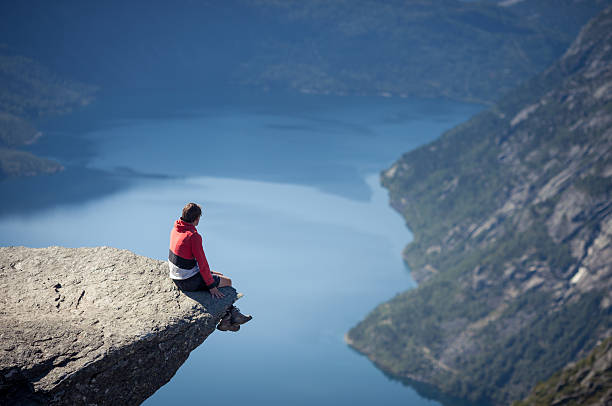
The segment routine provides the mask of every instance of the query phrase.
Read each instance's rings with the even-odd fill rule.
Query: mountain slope
[[[525,396],[534,385],[593,348],[598,339],[612,335],[612,77],[612,8],[608,8],[582,30],[575,42],[555,65],[533,80],[508,95],[498,105],[443,135],[438,141],[406,154],[382,175],[383,184],[390,190],[391,205],[403,214],[416,239],[404,250],[404,258],[421,284],[416,290],[405,292],[377,308],[348,333],[349,343],[387,372],[395,376],[433,384],[449,394],[502,405]]]
[[[59,163],[46,159],[37,157],[33,154],[17,149],[35,142],[42,134],[35,128],[36,121],[42,117],[69,113],[73,108],[88,104],[93,98],[94,88],[89,86],[60,79],[33,60],[12,53],[0,46],[0,179],[15,176],[30,176],[43,173],[54,173],[63,169]]]
[[[588,356],[576,363],[570,365],[534,389],[528,398],[515,404],[515,406],[564,405],[570,406],[589,405],[608,405],[612,403],[612,338],[608,338],[594,349]]]
[[[202,92],[227,91],[221,84],[238,83],[269,89],[286,89],[324,94],[388,94],[484,101],[490,103],[523,81],[542,71],[561,55],[587,21],[609,4],[611,0],[528,0],[517,2],[442,0],[284,0],[228,0],[221,2],[185,2],[180,8],[166,2],[147,2],[144,8],[141,3],[112,0],[92,6],[87,3],[24,0],[0,3],[0,36],[12,47],[40,62],[64,77],[109,88],[197,89]]]
[[[263,17],[276,28],[272,36],[262,35],[255,45],[255,56],[244,64],[239,77],[242,82],[263,86],[292,88],[298,91],[320,93],[406,95],[424,97],[445,97],[472,101],[491,102],[530,77],[542,71],[563,53],[583,25],[610,1],[579,2],[568,0],[519,2],[515,4],[484,2],[410,0],[406,1],[344,0],[286,1],[260,0],[254,3]]]

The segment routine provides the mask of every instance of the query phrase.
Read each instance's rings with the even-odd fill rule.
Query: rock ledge
[[[82,248],[51,247],[42,249],[19,247],[0,247],[0,285],[2,293],[0,300],[0,404],[139,404],[169,381],[191,352],[214,331],[217,322],[238,296],[233,288],[222,288],[225,298],[214,301],[208,292],[183,293],[178,290],[168,277],[166,263],[110,247]]]

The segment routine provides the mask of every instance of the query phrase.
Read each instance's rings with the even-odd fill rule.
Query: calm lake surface
[[[220,97],[154,92],[125,95],[109,92],[84,111],[44,124],[45,136],[32,148],[33,152],[60,160],[67,169],[60,175],[2,182],[4,198],[0,207],[0,244],[39,247],[58,245],[73,247],[105,245],[128,249],[140,255],[166,260],[170,228],[185,203],[193,201],[203,204],[204,214],[199,226],[211,268],[230,275],[238,291],[245,295],[236,305],[255,318],[237,333],[216,332],[192,353],[173,379],[146,401],[146,405],[214,402],[214,396],[240,404],[350,405],[436,405],[440,403],[419,395],[415,390],[390,379],[345,344],[342,336],[376,305],[415,285],[401,260],[401,250],[412,238],[401,217],[388,206],[387,192],[379,186],[379,172],[389,167],[402,153],[435,139],[444,131],[474,115],[482,107],[445,101],[351,97],[230,93]]]

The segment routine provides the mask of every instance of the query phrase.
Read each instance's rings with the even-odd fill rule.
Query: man
[[[231,279],[218,272],[211,271],[203,249],[202,238],[196,229],[202,214],[201,207],[194,203],[188,203],[183,209],[181,218],[176,221],[170,235],[169,263],[170,277],[180,290],[187,291],[208,290],[214,299],[219,299],[225,296],[218,288],[232,285]],[[222,330],[238,331],[241,325],[252,319],[250,315],[246,316],[240,313],[239,309],[232,306],[216,328]]]

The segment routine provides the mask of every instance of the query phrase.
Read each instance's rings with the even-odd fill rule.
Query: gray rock
[[[581,405],[586,404],[594,406],[604,406],[612,404],[612,338],[608,338],[601,343],[583,359],[575,363],[570,364],[547,380],[534,388],[529,397],[520,402],[516,402],[514,406],[563,405]]]
[[[191,352],[213,332],[218,321],[237,298],[234,288],[222,288],[225,298],[214,301],[208,292],[181,293],[169,278],[166,262],[135,255],[129,251],[106,247],[88,248],[74,248],[53,247],[41,249],[18,247],[0,247],[0,284],[2,295],[0,299],[0,404],[139,404],[169,381]]]

